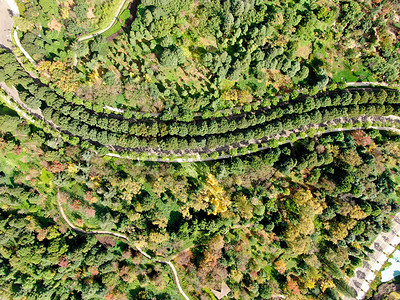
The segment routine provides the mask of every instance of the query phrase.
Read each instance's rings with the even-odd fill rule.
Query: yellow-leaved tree
[[[205,202],[210,203],[214,205],[214,209],[212,213],[215,215],[219,213],[225,212],[231,205],[231,201],[223,187],[219,183],[217,179],[211,174],[208,174],[206,182],[208,182],[202,194],[202,200]]]
[[[315,216],[321,214],[326,207],[326,203],[313,196],[312,192],[308,189],[300,188],[294,194],[292,198],[287,200],[287,206],[293,211],[292,207],[296,207],[294,219],[288,220],[289,222],[288,226],[284,233],[284,235],[288,245],[294,253],[301,254],[308,253],[311,243],[310,235],[314,233],[315,229],[314,222]]]
[[[50,61],[41,61],[36,68],[40,73],[41,77],[47,80],[51,80],[57,87],[66,92],[76,92],[79,86],[79,82],[80,80],[77,74],[73,70],[72,66],[66,63],[59,61],[52,62]]]

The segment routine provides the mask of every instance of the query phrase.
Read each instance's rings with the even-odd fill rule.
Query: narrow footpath
[[[122,0],[112,20],[108,26],[102,29],[87,35],[83,36],[82,36],[76,40],[79,42],[92,38],[103,33],[109,29],[114,25],[118,18],[119,14],[120,14],[122,9],[127,2],[131,2],[133,0]]]
[[[309,129],[313,128],[318,130],[322,128],[324,129],[330,126],[336,126],[340,124],[344,125],[344,124],[349,122],[353,123],[358,122],[380,122],[384,123],[388,122],[393,123],[391,127],[374,126],[364,127],[365,126],[358,127],[344,128],[344,127],[328,130],[321,131],[316,133],[315,136],[336,132],[360,130],[373,129],[388,131],[391,131],[400,135],[400,129],[394,125],[400,126],[400,117],[392,115],[386,116],[369,116],[362,115],[362,116],[350,118],[344,117],[333,119],[323,123],[306,125],[292,130],[285,130],[278,134],[267,136],[261,139],[253,139],[249,141],[245,141],[241,142],[238,148],[242,147],[246,147],[252,144],[256,144],[260,145],[274,139],[278,140],[281,138],[288,138],[291,133],[298,134],[302,132],[305,132]],[[248,151],[247,153],[243,154],[239,152],[234,156],[227,154],[214,158],[210,157],[202,158],[199,153],[194,153],[193,157],[187,158],[177,158],[173,160],[160,158],[150,159],[127,156],[121,156],[120,154],[110,153],[104,154],[107,156],[121,158],[123,157],[129,159],[145,161],[168,162],[196,162],[218,160],[251,154],[273,148],[269,146],[263,146],[254,151]],[[224,146],[207,150],[208,154],[215,151],[228,153],[230,148],[235,148],[231,145],[226,145]],[[309,137],[306,133],[305,137],[297,136],[297,140],[303,139]],[[291,143],[291,141],[287,141],[279,144],[280,145]],[[157,154],[155,151],[150,154]]]
[[[91,230],[93,231],[86,231],[76,226],[69,220],[64,211],[61,203],[59,199],[59,189],[57,186],[57,204],[61,215],[63,219],[68,225],[72,229],[78,232],[83,234],[94,235],[110,235],[121,239],[127,242],[129,246],[133,247],[148,259],[154,259],[145,252],[138,246],[131,246],[135,244],[125,235],[118,233],[107,231]],[[185,293],[182,288],[180,284],[179,278],[175,267],[171,261],[166,261],[155,259],[154,261],[158,263],[166,264],[171,268],[174,280],[175,283],[180,293],[185,300],[191,300]]]

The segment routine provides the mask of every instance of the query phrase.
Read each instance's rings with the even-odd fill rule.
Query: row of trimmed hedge
[[[191,149],[199,149],[204,148],[213,149],[225,145],[230,145],[254,139],[260,139],[278,134],[285,130],[291,130],[311,124],[316,124],[339,118],[343,116],[350,117],[355,117],[365,115],[370,116],[379,115],[400,114],[400,105],[364,104],[360,105],[351,105],[343,107],[327,107],[301,114],[286,115],[267,123],[232,132],[225,134],[209,135],[205,137],[200,136],[194,137],[184,137],[168,136],[156,138],[148,138],[138,137],[125,133],[119,134],[100,129],[89,125],[56,112],[58,120],[52,119],[57,125],[73,134],[85,139],[100,143],[100,144],[118,146],[122,148],[136,149],[140,148],[144,151],[149,151],[152,149],[172,151]]]
[[[239,147],[240,142],[258,139],[278,134],[285,130],[291,130],[302,126],[324,122],[344,116],[346,117],[399,114],[400,93],[396,90],[382,89],[353,89],[333,91],[314,96],[301,97],[269,108],[261,108],[256,111],[238,115],[205,120],[198,119],[188,123],[176,121],[126,119],[119,115],[97,113],[81,105],[72,103],[70,99],[65,99],[62,94],[55,91],[31,78],[16,61],[14,56],[10,53],[2,51],[0,55],[0,62],[4,63],[4,67],[0,67],[0,74],[5,81],[16,86],[20,92],[20,98],[32,109],[41,109],[46,120],[51,120],[64,131],[96,144],[111,145],[121,150],[127,150],[139,149],[146,152],[156,148],[161,153],[167,154],[171,151],[190,149],[213,149],[226,145],[235,145]]]

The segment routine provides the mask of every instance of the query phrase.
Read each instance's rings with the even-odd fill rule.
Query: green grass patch
[[[113,26],[103,33],[102,35],[107,38],[108,37],[119,31],[125,24],[128,19],[130,18],[131,14],[131,13],[128,7],[129,6],[129,2],[126,2],[122,10]]]
[[[345,67],[343,70],[337,70],[337,72],[334,72],[333,75],[333,80],[336,82],[344,82],[342,81],[353,82],[358,81],[359,77],[355,76],[354,72],[349,69]]]
[[[11,185],[12,183],[12,174],[13,169],[8,163],[7,165],[7,161],[3,159],[0,159],[0,171],[4,173],[5,177],[5,182],[7,185]]]
[[[358,70],[354,71],[354,74],[359,77],[360,80],[364,81],[373,82],[377,81],[373,74],[366,68],[363,66],[361,66]]]
[[[112,27],[102,34],[106,38],[118,32],[124,25],[129,18],[130,17],[130,13],[129,9],[125,9],[121,14],[118,19],[113,25]]]
[[[336,82],[345,82],[343,81],[349,82],[376,81],[372,73],[365,67],[361,64],[355,64],[351,65],[347,64],[340,60],[332,70],[333,76],[332,74],[332,79]]]
[[[16,174],[20,173],[24,173],[31,176],[35,178],[39,177],[40,172],[35,166],[39,165],[38,157],[27,152],[22,147],[22,151],[18,154],[10,149],[7,151],[7,155],[0,155],[0,169],[5,175],[7,184],[13,184],[13,179]],[[45,188],[48,190],[48,187]]]
[[[145,182],[143,184],[143,189],[152,196],[158,198],[153,191],[153,190],[149,183]]]
[[[41,171],[40,179],[42,183],[46,184],[47,185],[52,186],[52,182],[53,174],[49,172],[43,168]]]
[[[14,169],[17,169],[23,171],[27,171],[32,168],[31,167],[31,162],[28,158],[27,154],[22,152],[21,154],[17,155],[13,152],[10,152],[5,156],[0,157],[0,164],[1,168],[5,173],[10,175],[12,174]]]
[[[178,75],[177,69],[175,68],[168,68],[164,67],[163,70],[165,77],[165,79],[169,80],[173,82],[177,81],[181,78]]]
[[[223,91],[227,91],[231,89],[235,84],[237,82],[230,80],[226,79],[222,79],[220,86],[221,90]]]

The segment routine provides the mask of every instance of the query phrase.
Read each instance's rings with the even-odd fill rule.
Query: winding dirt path
[[[132,246],[133,243],[126,235],[118,233],[107,231],[94,230],[90,231],[86,231],[74,225],[68,218],[65,213],[60,200],[59,193],[59,189],[57,186],[57,204],[61,215],[63,219],[68,225],[72,229],[83,234],[96,235],[110,235],[121,239],[126,241],[130,246],[135,248],[138,251],[144,256],[149,259],[154,259],[150,255],[143,251],[140,247],[136,246],[137,245]],[[166,264],[171,268],[174,280],[175,283],[180,293],[184,298],[186,300],[190,300],[190,298],[186,295],[181,286],[179,279],[178,274],[175,267],[171,261],[166,261],[155,259],[154,261],[158,263]]]

